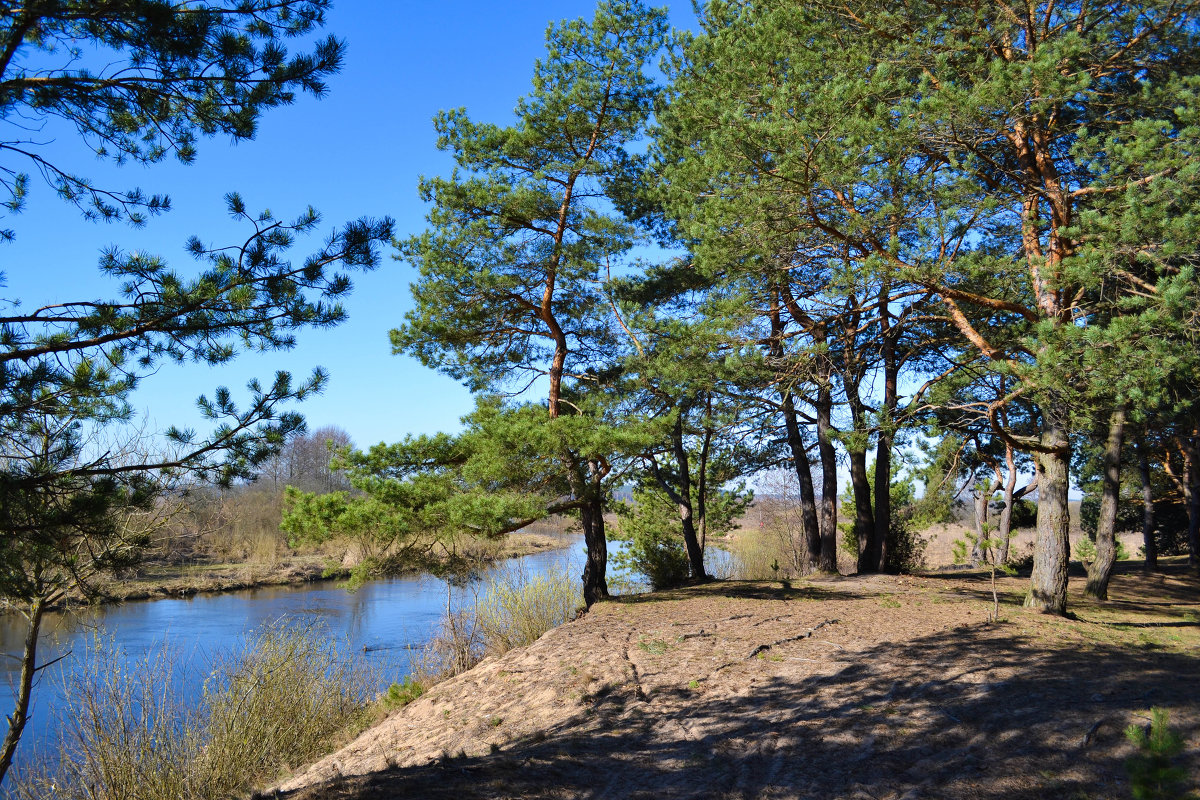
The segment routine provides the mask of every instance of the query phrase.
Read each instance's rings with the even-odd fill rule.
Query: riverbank
[[[1193,777],[1200,768],[1200,704],[1193,682],[1200,669],[1200,582],[1173,558],[1162,575],[1142,575],[1135,561],[1119,564],[1107,604],[1082,598],[1083,579],[1071,578],[1072,620],[1031,613],[1019,606],[1028,581],[1003,577],[999,582],[1002,622],[987,624],[992,593],[983,573],[898,577],[881,575],[782,582],[727,582],[600,603],[581,619],[442,684],[282,786],[278,796],[299,800],[333,797],[360,800],[400,796],[439,798],[706,797],[957,798],[1129,797],[1125,760],[1134,752],[1123,730],[1148,723],[1150,706],[1167,707],[1186,744],[1181,764]]]
[[[104,582],[99,604],[184,597],[275,586],[295,585],[313,582],[346,580],[350,575],[351,567],[331,562],[330,556],[322,554],[282,556],[269,562],[253,561],[219,563],[145,564],[132,574]],[[515,533],[487,547],[476,549],[468,557],[482,567],[503,560],[569,547],[577,539],[566,534]],[[83,596],[72,596],[63,605],[85,603]]]

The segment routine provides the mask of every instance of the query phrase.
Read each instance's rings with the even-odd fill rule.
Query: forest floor
[[[190,596],[198,594],[231,591],[261,587],[304,583],[313,581],[346,579],[350,574],[350,567],[339,564],[327,554],[281,555],[271,560],[251,560],[224,562],[171,564],[167,563],[147,563],[126,576],[110,579],[103,589],[103,602],[117,602]],[[478,550],[473,556],[482,564],[570,546],[574,540],[569,536],[535,533],[510,534],[492,547]]]
[[[1200,772],[1200,582],[1175,558],[1160,575],[1144,575],[1138,562],[1119,563],[1108,603],[1084,600],[1082,577],[1071,577],[1071,619],[1031,613],[1019,605],[1029,579],[1000,579],[1001,622],[988,624],[992,601],[988,577],[982,573],[829,578],[787,582],[717,582],[676,591],[626,597],[599,604],[580,619],[432,689],[339,751],[302,771],[275,791],[290,800],[394,798],[851,798],[858,800],[1062,798],[1076,800],[1130,797],[1124,762],[1134,751],[1123,733],[1129,724],[1146,725],[1153,705],[1169,708],[1172,726],[1187,740],[1182,763],[1194,780]]]

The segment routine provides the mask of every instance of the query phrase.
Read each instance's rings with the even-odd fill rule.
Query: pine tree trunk
[[[607,553],[607,545],[604,526],[604,502],[599,465],[589,461],[588,497],[581,509],[581,520],[587,553],[587,558],[582,576],[584,600],[588,609],[595,603],[607,599],[609,595],[606,579]]]
[[[876,572],[875,528],[871,505],[871,489],[867,471],[865,450],[853,449],[848,452],[850,477],[855,506],[854,528],[859,548],[857,568],[858,574]]]
[[[1066,430],[1055,410],[1044,410],[1043,430],[1040,439],[1041,446],[1047,451],[1036,454],[1036,464],[1039,496],[1033,567],[1030,589],[1025,601],[1025,606],[1047,613],[1065,615],[1067,602],[1070,521],[1068,502],[1070,445]]]
[[[891,551],[894,547],[890,491],[893,437],[892,426],[894,413],[898,403],[898,369],[895,338],[892,334],[890,302],[890,282],[885,281],[880,286],[878,304],[881,328],[881,355],[883,360],[884,394],[877,445],[875,466],[874,507],[875,543],[874,554],[877,571],[885,571]]]
[[[1017,479],[1014,450],[1011,444],[1006,444],[1006,461],[1007,475],[1004,487],[1004,503],[998,525],[998,536],[1000,540],[1000,550],[997,563],[1001,565],[1008,564],[1012,532],[1011,527],[1015,501],[1015,491]]]
[[[889,541],[892,535],[891,522],[892,509],[890,499],[891,455],[892,442],[890,432],[880,430],[876,454],[874,484],[874,545],[872,555],[875,570],[881,572],[885,570],[889,552],[894,543]]]
[[[821,539],[819,571],[838,575],[837,559],[836,508],[837,488],[836,465],[836,455],[830,435],[831,429],[832,398],[827,380],[820,385],[816,406],[817,414],[817,440],[822,473],[822,494],[820,506],[820,535]]]
[[[1158,571],[1157,539],[1155,533],[1155,510],[1149,460],[1143,435],[1138,436],[1136,442],[1143,506],[1143,520],[1142,527],[1145,555],[1144,570],[1154,572]]]
[[[589,608],[595,603],[607,599],[609,595],[606,579],[607,547],[604,530],[602,505],[594,501],[589,501],[581,510],[582,525],[587,551],[587,558],[582,578],[585,605]]]
[[[795,412],[794,400],[790,392],[784,392],[782,398],[783,412],[787,439],[800,489],[801,511],[801,523],[805,537],[808,563],[807,568],[811,571],[820,570],[821,533],[818,518],[814,484],[812,478],[811,464],[801,435]]]
[[[1109,582],[1116,559],[1116,547],[1115,528],[1119,501],[1120,479],[1120,464],[1126,409],[1124,405],[1119,405],[1111,414],[1103,461],[1103,486],[1096,537],[1096,556],[1089,568],[1085,595],[1100,600],[1106,600]]]
[[[679,483],[676,500],[681,522],[682,533],[689,562],[690,575],[694,581],[704,581],[707,577],[704,565],[704,553],[698,542],[693,518],[692,493],[689,465],[689,456],[686,449],[683,434],[683,418],[686,410],[680,408],[677,416],[672,436],[673,447],[678,469]]]
[[[1200,431],[1194,431],[1184,444],[1185,466],[1185,476],[1188,489],[1187,495],[1189,566],[1193,571],[1200,571]]]
[[[28,622],[21,661],[21,672],[17,689],[13,713],[8,718],[8,728],[3,745],[0,749],[0,786],[11,766],[20,738],[27,723],[34,678],[37,671],[36,660],[41,626],[46,608],[45,598],[39,597],[31,602],[27,618]]]
[[[704,433],[698,459],[698,468],[696,502],[698,536],[700,552],[704,553],[706,549],[707,531],[707,474],[709,454],[713,432],[711,427],[712,397],[710,393],[706,399],[706,413]]]

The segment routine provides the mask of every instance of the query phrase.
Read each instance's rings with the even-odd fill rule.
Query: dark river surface
[[[177,658],[174,677],[178,693],[189,703],[198,699],[215,658],[237,652],[248,632],[283,619],[322,626],[343,646],[362,653],[378,668],[381,690],[409,673],[412,660],[435,633],[447,607],[447,582],[425,575],[371,581],[352,592],[333,581],[197,595],[189,598],[136,601],[72,613],[47,615],[37,661],[42,664],[69,653],[61,662],[45,671],[34,691],[31,717],[18,748],[16,765],[48,758],[56,721],[69,706],[64,688],[74,664],[79,665],[98,639],[111,642],[132,670],[167,648]],[[568,548],[538,553],[498,563],[484,572],[484,579],[502,570],[518,570],[527,577],[560,567],[573,577],[580,575],[586,555],[581,537],[575,536]],[[0,711],[10,715],[20,668],[19,660],[25,631],[23,619],[14,614],[0,615],[0,643],[5,654],[0,692]],[[449,592],[454,606],[474,600],[470,588],[455,587]]]

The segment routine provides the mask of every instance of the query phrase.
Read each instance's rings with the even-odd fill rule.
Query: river
[[[189,598],[137,601],[71,613],[50,613],[44,625],[38,663],[64,658],[42,674],[34,693],[31,717],[17,752],[16,765],[50,757],[54,725],[69,707],[65,685],[97,641],[108,641],[121,653],[126,669],[139,669],[144,662],[167,649],[173,654],[175,691],[188,703],[198,699],[215,658],[236,652],[247,633],[282,618],[323,626],[346,647],[364,654],[380,677],[380,691],[409,673],[413,658],[435,633],[446,611],[448,586],[442,579],[426,575],[370,581],[353,592],[332,581],[198,595]],[[567,548],[538,553],[498,563],[484,572],[484,579],[502,570],[519,570],[528,577],[558,567],[575,576],[581,574],[586,554],[581,536],[574,536]],[[0,642],[6,655],[1,668],[6,679],[0,687],[0,709],[11,714],[24,632],[23,620],[14,614],[0,616]],[[470,587],[449,587],[454,606],[474,599]],[[727,553],[709,550],[710,559],[726,560]]]

